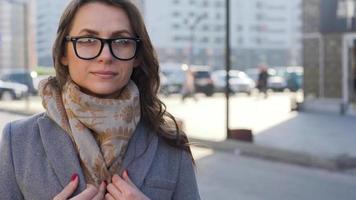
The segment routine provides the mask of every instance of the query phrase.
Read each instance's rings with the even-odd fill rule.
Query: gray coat
[[[79,187],[75,193],[76,195],[85,189],[86,185],[83,173],[76,152],[69,136],[54,122],[45,114],[43,113],[28,118],[7,124],[0,138],[0,199],[7,200],[25,199],[42,200],[52,199],[57,194],[67,185],[73,173],[78,173],[80,182]],[[194,169],[190,158],[186,152],[172,147],[168,145],[154,134],[147,131],[141,122],[130,141],[123,163],[122,170],[127,169],[130,177],[137,187],[150,198],[156,200],[160,199],[164,200],[171,199],[193,200],[200,199],[195,177]]]

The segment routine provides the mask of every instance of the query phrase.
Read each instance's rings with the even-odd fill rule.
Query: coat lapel
[[[153,133],[149,132],[147,128],[146,129],[141,121],[137,127],[131,139],[123,161],[123,164],[119,173],[121,174],[124,169],[127,169],[130,178],[136,185],[139,189],[143,184],[144,180],[150,168],[154,158],[157,149],[158,143],[158,137]]]
[[[83,191],[86,187],[85,179],[78,158],[76,151],[72,142],[69,136],[65,133],[63,129],[61,128],[53,121],[46,115],[38,119],[39,128],[42,141],[49,163],[54,171],[62,187],[64,187],[68,184],[73,173],[77,173],[79,177],[79,188],[77,189],[75,194]]]
[[[86,188],[86,184],[83,172],[81,168],[77,153],[69,136],[53,121],[46,115],[38,119],[39,128],[42,141],[49,162],[63,188],[68,184],[73,173],[77,173],[79,177],[79,189],[77,189],[75,195]],[[149,132],[147,128],[140,121],[132,137],[129,142],[128,148],[125,155],[121,169],[119,172],[120,176],[125,168],[126,168],[131,179],[139,189],[143,184],[144,180],[153,161],[158,145],[158,137],[153,133]]]

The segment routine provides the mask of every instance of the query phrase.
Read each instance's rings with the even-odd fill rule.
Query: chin
[[[102,98],[106,98],[114,96],[116,96],[121,89],[122,88],[110,88],[107,87],[103,88],[87,88],[82,91],[86,93],[89,95]]]

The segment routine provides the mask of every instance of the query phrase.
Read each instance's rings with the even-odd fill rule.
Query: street
[[[200,191],[202,199],[209,200],[271,200],[356,200],[356,176],[351,176],[344,174],[340,174],[322,170],[302,167],[288,164],[256,159],[237,155],[218,152],[214,152],[210,150],[193,148],[195,154],[205,154],[205,156],[197,160],[197,172]]]
[[[354,131],[356,128],[355,117],[351,117],[335,115],[323,115],[315,113],[297,112],[291,112],[291,101],[295,96],[299,102],[302,98],[300,93],[296,95],[293,93],[284,92],[286,93],[270,93],[267,99],[257,96],[256,93],[250,96],[243,94],[234,95],[230,97],[230,129],[241,128],[251,129],[254,136],[254,143],[257,144],[274,147],[321,156],[335,157],[347,155],[356,157],[356,149],[353,141],[356,141],[356,135]],[[216,93],[211,97],[206,97],[201,94],[197,95],[197,102],[190,97],[183,102],[180,95],[174,95],[161,99],[167,105],[167,110],[182,121],[184,125],[184,129],[189,137],[207,140],[218,141],[222,141],[226,139],[226,121],[225,98],[223,94]],[[8,102],[0,101],[0,109],[7,110],[23,110],[28,107],[31,113],[43,112],[40,97],[31,97],[30,102],[28,105],[23,101],[16,101]]]
[[[215,140],[217,141],[226,139],[226,108],[225,95],[216,93],[213,97],[207,98],[204,96],[198,95],[198,101],[194,101],[193,99],[188,99],[183,102],[181,101],[180,96],[175,96],[169,97],[163,100],[166,103],[168,111],[184,121],[185,128],[189,136],[204,139]],[[256,96],[249,96],[242,94],[234,95],[230,97],[230,128],[245,128],[252,129],[255,135],[256,134],[288,119],[292,118],[296,114],[290,112],[290,99],[291,95],[288,93],[273,93],[266,99]]]

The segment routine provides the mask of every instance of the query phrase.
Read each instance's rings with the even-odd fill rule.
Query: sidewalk
[[[356,117],[335,115],[330,115],[302,112],[297,113],[293,113],[293,116],[282,122],[254,135],[254,143],[248,143],[233,140],[215,141],[190,138],[191,142],[197,146],[205,147],[232,153],[257,157],[307,166],[322,168],[330,170],[339,170],[356,169]],[[0,110],[20,114],[29,115],[44,111],[41,104],[39,97],[31,97],[28,105],[24,101],[0,102]]]

